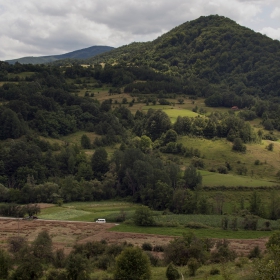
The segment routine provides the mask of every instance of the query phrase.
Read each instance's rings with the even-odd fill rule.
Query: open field
[[[112,230],[119,227],[118,225],[111,223],[102,224],[81,222],[63,221],[58,221],[34,220],[30,221],[26,220],[10,219],[0,218],[0,248],[7,248],[7,239],[10,237],[21,236],[26,238],[28,242],[32,242],[42,230],[47,230],[53,240],[53,249],[63,249],[65,254],[68,255],[75,244],[82,244],[90,242],[106,240],[108,244],[119,244],[124,242],[141,247],[143,243],[149,243],[153,246],[164,246],[170,243],[174,238],[174,236],[164,235],[164,232],[159,234],[136,233],[124,232],[117,232]],[[257,245],[263,252],[265,249],[265,244],[269,238],[258,237],[247,240],[237,239],[228,239],[230,248],[236,251],[238,255],[245,256]],[[197,276],[187,279],[206,279],[213,280],[224,279],[219,276],[204,277],[214,267],[222,270],[221,264],[214,264],[200,267],[197,272]],[[233,263],[226,264],[234,277],[230,279],[243,279],[244,274],[248,269],[252,269],[252,266],[239,268]],[[158,280],[165,279],[166,267],[152,267],[152,280]],[[95,270],[94,277],[100,276],[100,278],[93,279],[106,279],[101,276],[110,272]],[[188,275],[187,267],[178,267],[181,273]],[[163,258],[163,253],[157,252],[153,252],[159,259]],[[227,238],[226,234],[223,238]]]
[[[201,152],[201,157],[205,165],[204,170],[216,169],[220,166],[224,166],[226,162],[230,163],[232,170],[228,172],[236,174],[239,167],[246,167],[247,171],[245,176],[240,176],[240,178],[234,177],[227,177],[229,174],[221,176],[217,173],[210,174],[202,170],[202,175],[204,175],[203,185],[212,185],[218,183],[218,185],[237,185],[241,186],[244,182],[246,186],[257,186],[255,185],[264,186],[278,184],[280,183],[277,179],[276,174],[278,172],[280,164],[280,142],[274,142],[274,147],[273,151],[267,151],[266,146],[273,141],[263,140],[261,144],[247,144],[247,149],[246,154],[235,152],[232,151],[232,143],[224,139],[211,139],[211,140],[202,138],[185,136],[178,137],[178,142],[189,148],[197,149]],[[192,159],[182,158],[184,165],[189,164]],[[257,160],[259,164],[255,164]],[[269,181],[266,183],[263,181]]]
[[[118,231],[113,231],[118,229],[119,226],[114,223],[99,224],[92,222],[59,221],[43,220],[39,219],[35,220],[8,219],[2,218],[0,220],[0,247],[7,247],[7,239],[12,236],[21,236],[26,237],[29,242],[32,242],[41,230],[47,230],[52,238],[53,242],[55,248],[64,248],[65,252],[70,252],[72,247],[77,243],[82,243],[105,240],[110,244],[115,243],[121,243],[125,242],[140,246],[144,243],[150,243],[153,245],[166,245],[177,236],[167,235],[164,230],[160,231],[160,227],[158,234],[138,232],[125,232],[130,229],[123,228]],[[255,246],[259,246],[264,251],[267,238],[265,235],[257,234],[248,239],[229,239],[232,248],[240,253],[246,254]],[[222,238],[228,238],[226,232]],[[185,232],[181,230],[180,234],[176,235],[178,236]],[[152,228],[150,232],[154,232]]]

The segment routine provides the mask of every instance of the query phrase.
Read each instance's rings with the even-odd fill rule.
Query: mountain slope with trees
[[[117,49],[107,54],[100,55],[88,61],[93,61],[116,62],[122,65],[147,66],[162,73],[172,76],[180,77],[188,88],[187,92],[190,94],[198,94],[202,96],[207,97],[221,90],[224,92],[232,92],[238,96],[247,94],[263,98],[268,96],[278,98],[280,94],[279,89],[279,81],[280,75],[279,71],[280,61],[280,42],[277,40],[273,40],[261,34],[239,25],[230,19],[221,16],[213,15],[212,16],[202,17],[190,22],[187,22],[175,28],[151,42],[145,43],[134,43]],[[198,87],[199,82],[203,87]]]

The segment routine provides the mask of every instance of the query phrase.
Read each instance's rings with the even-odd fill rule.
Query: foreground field
[[[1,218],[0,221],[0,247],[7,247],[7,239],[12,236],[21,236],[26,238],[30,243],[34,240],[40,231],[47,230],[52,238],[53,242],[54,248],[64,248],[65,253],[69,253],[74,245],[88,242],[106,240],[109,244],[126,242],[141,247],[143,243],[149,243],[153,245],[166,245],[176,237],[163,234],[134,233],[130,232],[116,232],[111,230],[119,226],[113,223],[100,224],[92,222],[57,221],[43,220],[26,220]],[[230,247],[240,254],[244,255],[248,254],[250,250],[256,246],[259,246],[263,251],[268,238],[266,237],[260,237],[262,238],[242,239],[229,239],[230,243]]]

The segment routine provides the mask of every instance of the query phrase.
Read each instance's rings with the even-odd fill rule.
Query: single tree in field
[[[177,269],[172,262],[167,266],[166,275],[167,279],[170,280],[176,280],[180,278],[180,275]]]
[[[114,274],[114,280],[151,280],[151,266],[150,261],[148,257],[140,248],[136,247],[127,247],[116,259],[116,268]]]
[[[34,256],[42,261],[48,262],[52,261],[53,257],[52,248],[52,240],[49,234],[46,230],[44,230],[40,232],[35,240],[34,240],[32,244],[32,248]]]
[[[89,137],[87,135],[83,134],[81,138],[81,145],[83,149],[90,149],[91,147],[91,143]]]
[[[155,223],[152,215],[152,211],[146,206],[142,206],[137,209],[136,210],[134,214],[133,219],[136,225],[141,226],[150,226],[155,224],[153,223]]]

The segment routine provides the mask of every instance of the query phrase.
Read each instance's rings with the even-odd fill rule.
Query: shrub
[[[153,247],[153,251],[158,252],[163,252],[164,251],[164,247],[161,245],[156,245]]]
[[[246,230],[257,230],[258,220],[258,219],[253,216],[245,216],[245,217],[242,223],[243,224],[243,228]]]
[[[228,170],[226,166],[219,166],[221,167],[217,167],[219,168],[217,169],[220,174],[228,174]]]
[[[151,244],[150,243],[146,243],[146,242],[142,244],[142,249],[145,251],[152,251],[153,248]]]
[[[155,267],[160,266],[161,264],[159,257],[148,251],[147,253],[146,251],[146,253],[150,260],[151,265]]]
[[[135,224],[139,226],[151,226],[155,224],[155,223],[154,219],[152,215],[152,211],[147,207],[145,206],[141,206],[143,207],[139,207],[135,212],[133,219]]]
[[[261,164],[260,160],[256,159],[258,160],[255,160],[254,164],[256,165],[260,165]]]
[[[180,275],[177,269],[173,264],[172,261],[168,266],[166,272],[166,276],[168,280],[175,280],[180,278]]]
[[[195,258],[190,258],[187,264],[190,274],[190,276],[195,276],[197,270],[201,265],[197,259]]]
[[[220,274],[220,270],[217,268],[212,268],[210,271],[210,275],[219,275]]]
[[[249,252],[248,257],[249,259],[258,258],[262,257],[261,256],[261,251],[259,247],[260,246],[256,246]]]
[[[188,222],[185,226],[185,227],[195,229],[209,228],[209,226],[203,224],[198,222]]]

